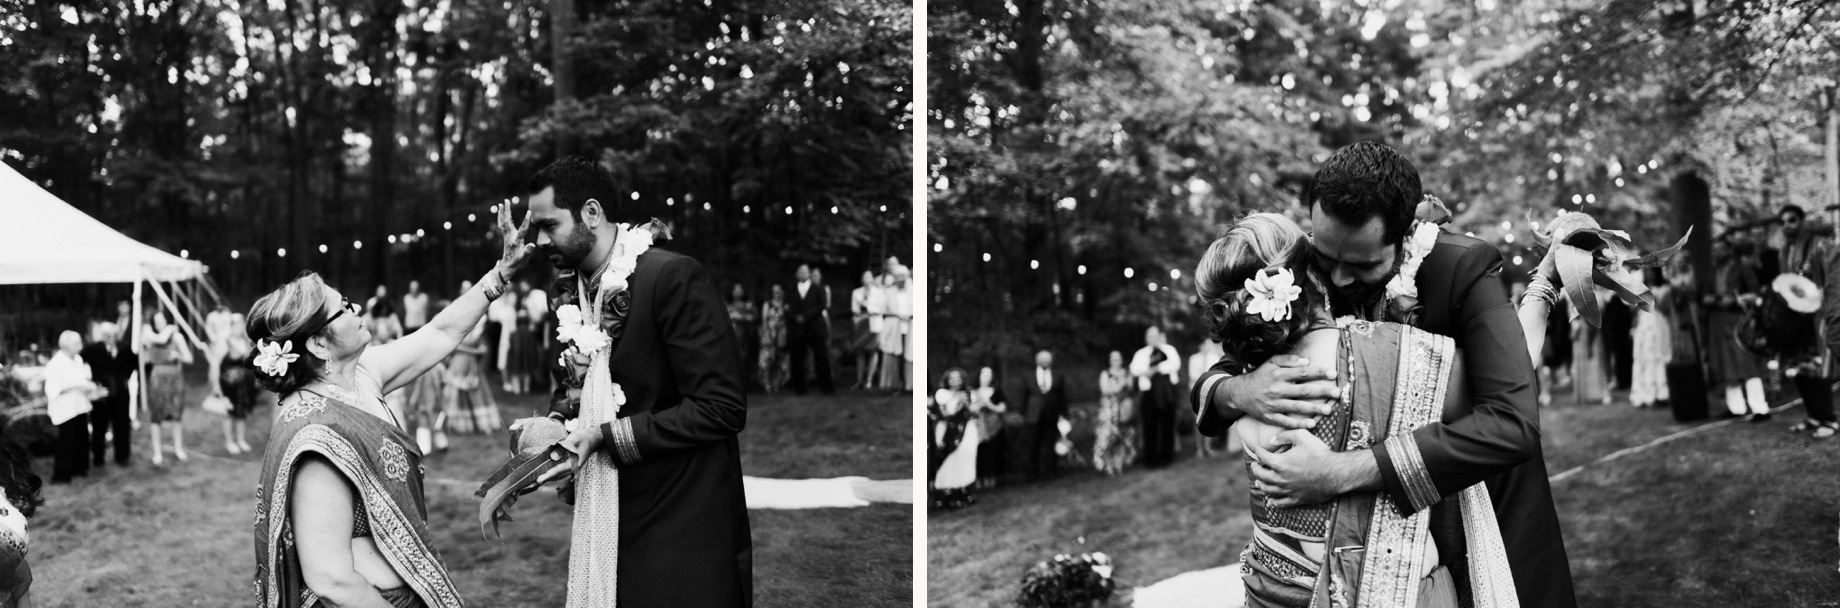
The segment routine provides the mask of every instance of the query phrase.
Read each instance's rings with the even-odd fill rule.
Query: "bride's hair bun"
[[[1247,368],[1256,367],[1271,357],[1289,351],[1311,324],[1312,313],[1320,304],[1319,292],[1311,283],[1308,255],[1308,236],[1295,222],[1281,215],[1270,213],[1255,213],[1242,218],[1230,226],[1223,235],[1212,243],[1196,269],[1196,286],[1210,338],[1221,344],[1227,358]],[[1273,267],[1290,269],[1303,293],[1290,303],[1291,309],[1287,318],[1274,322],[1246,312],[1248,297],[1243,282]]]

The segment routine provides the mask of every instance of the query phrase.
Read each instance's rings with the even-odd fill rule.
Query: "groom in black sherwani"
[[[1406,514],[1416,513],[1478,482],[1486,482],[1494,504],[1520,604],[1525,608],[1571,608],[1577,604],[1541,448],[1535,375],[1522,328],[1501,276],[1501,252],[1484,241],[1442,231],[1416,274],[1421,309],[1407,323],[1455,339],[1473,397],[1468,412],[1386,441],[1372,449],[1332,452],[1319,442],[1294,444],[1290,451],[1261,455],[1253,474],[1278,507],[1320,503],[1349,491],[1386,491]],[[1397,271],[1423,189],[1415,167],[1396,150],[1365,141],[1339,150],[1318,169],[1302,196],[1312,215],[1313,272],[1329,282],[1332,313],[1372,320],[1403,320],[1386,316],[1385,286]],[[1237,366],[1226,360],[1202,376],[1191,392],[1202,434],[1220,436],[1238,416],[1249,415],[1286,428],[1306,428],[1307,417],[1327,414],[1338,392],[1327,361],[1308,362],[1283,354],[1244,375],[1231,375]]]
[[[744,495],[737,437],[746,421],[746,401],[728,313],[707,271],[695,259],[654,246],[639,256],[626,291],[612,297],[600,325],[612,339],[610,373],[628,399],[614,422],[577,428],[563,444],[580,455],[604,449],[620,472],[618,590],[619,608],[732,608],[752,605],[752,543]],[[610,257],[618,223],[640,223],[646,220],[622,204],[608,171],[581,157],[567,157],[540,171],[531,183],[530,223],[540,249],[562,273],[551,301],[552,310],[576,302],[578,272],[594,273]],[[580,405],[565,382],[557,382],[550,417],[567,420],[576,417]],[[550,360],[561,354],[559,343]]]

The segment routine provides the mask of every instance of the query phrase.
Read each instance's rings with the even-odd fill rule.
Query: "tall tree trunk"
[[[557,106],[576,98],[576,72],[569,48],[576,26],[577,13],[574,0],[550,0],[551,36],[554,87]],[[558,158],[574,154],[576,150],[576,141],[566,128],[556,134],[556,153]]]
[[[1830,85],[1823,90],[1824,105],[1826,110],[1825,123],[1825,171],[1826,177],[1825,202],[1829,209],[1833,224],[1840,230],[1840,89]]]

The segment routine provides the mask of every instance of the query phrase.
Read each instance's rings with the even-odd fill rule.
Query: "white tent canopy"
[[[137,283],[141,281],[176,282],[200,278],[206,272],[203,263],[182,258],[134,240],[71,206],[32,182],[4,163],[0,163],[0,285],[63,283]]]

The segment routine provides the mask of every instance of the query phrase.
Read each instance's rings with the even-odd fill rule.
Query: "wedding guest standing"
[[[1706,367],[1715,386],[1722,386],[1727,408],[1733,416],[1749,415],[1752,422],[1759,422],[1769,419],[1770,415],[1763,379],[1766,372],[1762,359],[1746,350],[1731,337],[1744,318],[1744,308],[1741,302],[1759,292],[1762,286],[1756,260],[1749,248],[1734,243],[1727,237],[1714,242],[1714,259],[1718,266],[1714,278],[1713,288],[1704,295],[1701,301],[1707,311],[1708,331]]]
[[[445,414],[443,423],[436,428],[434,442],[437,446],[446,445],[445,432],[450,431],[463,434],[490,433],[504,427],[498,406],[487,384],[484,371],[488,354],[485,339],[488,333],[483,317],[463,338],[445,364],[446,376],[442,385],[443,393],[442,406]],[[462,283],[460,294],[470,293],[473,287],[471,280]]]
[[[880,360],[880,344],[879,335],[883,330],[886,305],[886,294],[872,271],[865,271],[861,277],[861,285],[851,291],[851,310],[855,337],[850,350],[855,356],[857,379],[853,389],[877,389],[878,364]]]
[[[427,293],[423,292],[418,280],[411,280],[408,284],[406,293],[402,299],[404,330],[408,333],[413,333],[427,323],[429,316],[429,297]]]
[[[758,365],[764,390],[770,395],[782,388],[789,375],[785,352],[787,341],[787,307],[784,288],[777,284],[770,286],[770,297],[762,306],[760,317]]]
[[[1100,472],[1113,476],[1120,475],[1137,457],[1137,434],[1135,425],[1138,414],[1132,379],[1121,352],[1113,351],[1108,354],[1108,368],[1099,374],[1101,401],[1097,424],[1095,430],[1094,465]]]
[[[731,287],[726,304],[732,330],[735,332],[737,349],[743,365],[741,365],[742,381],[744,388],[753,384],[754,366],[758,344],[758,332],[759,314],[745,287],[739,283],[734,283]]]
[[[1571,331],[1574,397],[1577,403],[1582,405],[1602,403],[1607,404],[1612,401],[1611,388],[1613,372],[1604,328],[1592,325],[1581,316],[1571,321]],[[1609,298],[1608,292],[1601,289],[1589,297],[1596,297],[1601,307]]]
[[[68,482],[74,477],[87,475],[89,469],[88,446],[90,442],[88,423],[93,399],[100,399],[103,395],[101,389],[92,379],[91,369],[79,357],[83,346],[81,337],[76,331],[63,331],[59,337],[58,350],[45,366],[43,387],[47,400],[47,409],[51,421],[58,429],[52,480],[54,484]]]
[[[1811,347],[1782,355],[1781,363],[1802,396],[1808,419],[1790,427],[1791,432],[1813,431],[1813,438],[1822,439],[1833,437],[1840,428],[1834,412],[1831,382],[1837,372],[1829,340],[1835,339],[1834,317],[1840,310],[1839,282],[1833,281],[1832,250],[1807,223],[1804,211],[1798,206],[1788,205],[1778,215],[1786,242],[1779,256],[1781,271],[1786,274],[1797,274],[1812,281],[1823,290],[1819,308],[1814,314],[1815,338]]]
[[[791,386],[796,393],[803,394],[808,390],[807,357],[811,359],[818,389],[827,395],[834,392],[828,344],[831,330],[826,322],[829,304],[827,289],[813,278],[810,266],[801,263],[796,272],[796,281],[788,311],[788,338],[791,363]]]
[[[489,304],[487,316],[490,345],[490,355],[487,361],[499,374],[501,389],[508,393],[513,392],[510,382],[509,359],[509,351],[517,324],[519,307],[514,298],[502,297]]]
[[[879,336],[882,355],[882,388],[898,393],[906,393],[910,388],[911,370],[909,358],[911,323],[913,315],[913,304],[910,287],[911,271],[905,266],[896,264],[888,275],[891,282],[885,292],[886,298],[883,331]]]
[[[972,486],[977,478],[978,447],[982,438],[979,421],[971,406],[972,395],[966,384],[964,371],[955,368],[947,371],[934,397],[931,430],[933,448],[940,461],[933,480],[935,506],[947,509],[955,509],[967,506],[973,501]]]
[[[93,401],[91,415],[91,456],[94,467],[103,465],[112,431],[116,465],[127,466],[131,461],[131,429],[129,384],[140,359],[121,339],[123,327],[111,322],[103,322],[98,329],[98,341],[82,350],[82,358],[91,369],[93,380],[104,389],[102,397]]]
[[[210,386],[216,386],[220,380],[221,366],[227,352],[230,336],[236,329],[232,327],[232,313],[226,304],[219,302],[214,310],[206,315],[204,329],[207,344],[208,382]]]
[[[1657,301],[1652,310],[1637,310],[1634,333],[1634,356],[1630,394],[1632,405],[1639,408],[1656,406],[1668,402],[1670,397],[1666,374],[1666,368],[1673,352],[1671,343],[1672,321],[1663,312],[1662,303],[1675,296],[1658,268],[1648,268],[1644,278]]]
[[[1147,467],[1156,468],[1170,464],[1174,459],[1176,402],[1179,398],[1177,387],[1182,361],[1174,347],[1168,344],[1160,328],[1152,325],[1145,332],[1146,346],[1136,352],[1130,366],[1130,373],[1135,377],[1139,395],[1139,415],[1143,436],[1143,457]]]
[[[176,327],[169,323],[164,311],[155,311],[152,316],[153,323],[142,344],[142,357],[147,363],[146,401],[149,414],[152,443],[152,462],[157,466],[163,464],[160,429],[163,425],[171,431],[174,456],[181,461],[189,460],[184,448],[182,423],[184,387],[182,366],[193,362],[193,353]]]
[[[977,475],[979,488],[988,488],[994,486],[997,480],[1008,474],[1007,437],[1005,433],[1009,411],[1007,398],[1002,390],[993,368],[986,366],[979,369],[978,382],[972,392],[973,410],[977,413],[979,424],[983,433],[979,444],[986,447],[978,452]]]
[[[254,409],[257,397],[257,388],[252,368],[253,346],[245,333],[246,319],[243,314],[233,314],[231,329],[226,337],[226,349],[218,382],[215,386],[217,393],[227,399],[231,406],[224,423],[226,452],[236,454],[254,451],[247,441],[247,419]]]
[[[548,358],[545,354],[551,352],[550,346],[555,335],[555,327],[550,311],[548,294],[540,287],[533,286],[522,300],[524,310],[529,322],[534,348],[532,352],[533,358],[529,362],[528,391],[541,393],[549,390]]]
[[[1202,374],[1223,358],[1224,351],[1220,344],[1204,337],[1197,352],[1188,357],[1186,368],[1189,383],[1186,388],[1190,390],[1194,390],[1194,385],[1200,381]],[[1197,457],[1211,457],[1217,450],[1230,449],[1228,442],[1232,434],[1219,438],[1211,438],[1197,432],[1196,437]],[[1198,412],[1193,411],[1193,406],[1183,401],[1187,409],[1186,413],[1190,420],[1198,419]]]
[[[1059,421],[1067,414],[1067,399],[1065,390],[1053,368],[1053,354],[1045,348],[1036,354],[1036,364],[1030,376],[1030,383],[1022,399],[1026,428],[1026,460],[1029,478],[1043,479],[1053,476],[1058,470],[1058,457],[1054,448],[1060,438]]]
[[[516,394],[528,394],[532,389],[532,375],[541,372],[542,358],[535,335],[536,327],[536,319],[532,317],[527,306],[517,303],[515,328],[510,337],[510,346],[508,350],[508,367],[506,373],[511,393]],[[520,280],[517,284],[514,303],[526,302],[530,295],[531,285],[528,281]]]

